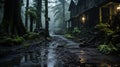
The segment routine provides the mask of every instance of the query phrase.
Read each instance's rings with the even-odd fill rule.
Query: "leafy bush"
[[[78,33],[78,35],[81,31],[76,27],[73,29],[73,33]]]
[[[111,44],[109,45],[103,44],[99,46],[98,49],[99,51],[106,54],[110,54],[111,52],[119,50],[117,48]]]
[[[70,34],[67,34],[63,35],[67,38],[71,38],[69,39],[75,38]]]

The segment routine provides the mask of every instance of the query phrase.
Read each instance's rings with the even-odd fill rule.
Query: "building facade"
[[[118,12],[120,11],[120,0],[79,0],[76,6],[73,0],[71,0],[70,6],[69,8],[70,14],[70,18],[68,22],[70,26],[70,28],[78,27],[79,28],[83,27],[87,28],[91,29],[89,28],[94,28],[94,27],[96,24],[101,22],[104,23],[110,22],[112,20],[112,16]]]

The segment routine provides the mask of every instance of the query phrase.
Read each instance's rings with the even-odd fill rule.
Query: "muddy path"
[[[46,44],[41,45],[43,46],[38,46],[33,49],[30,50],[32,51],[26,51],[26,52],[11,56],[8,57],[10,58],[5,58],[5,61],[1,62],[3,61],[0,62],[0,67],[110,67],[108,66],[115,67],[119,67],[120,65],[120,61],[119,63],[120,59],[119,56],[111,55],[105,55],[99,52],[96,48],[92,48],[84,47],[85,48],[79,47],[79,44],[65,38],[61,35],[55,35],[53,36],[52,37],[52,41]]]

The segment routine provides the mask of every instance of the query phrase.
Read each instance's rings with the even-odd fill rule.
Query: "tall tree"
[[[61,2],[63,10],[63,23],[65,23],[65,2],[67,1],[63,0],[58,0]]]
[[[28,17],[27,12],[25,15],[25,26],[28,30]],[[26,12],[28,11],[29,5],[29,0],[26,0]]]
[[[49,37],[49,24],[48,11],[48,0],[45,0],[45,29],[46,35],[45,33],[46,37]]]
[[[28,9],[27,14],[29,15],[30,21],[30,32],[33,32],[33,22],[34,24],[37,18],[36,9],[35,7],[29,7],[29,11]]]
[[[36,0],[36,4],[37,12],[37,16],[36,27],[37,29],[42,28],[42,21],[41,17],[42,7],[42,0]]]
[[[65,10],[68,9],[69,5],[69,2],[66,0],[62,1],[64,0],[58,0],[58,3],[54,6],[52,7],[54,14],[55,18],[54,21],[56,25],[56,21],[58,25],[59,24],[58,26],[63,29],[63,28],[67,27],[66,26],[65,20],[67,20],[69,19],[69,15],[70,15],[68,11],[69,10]]]
[[[2,33],[6,34],[7,35],[20,35],[21,36],[25,34],[26,32],[26,30],[22,22],[21,13],[21,4],[22,0],[5,0],[4,3],[4,14],[2,22],[0,26],[2,31]]]

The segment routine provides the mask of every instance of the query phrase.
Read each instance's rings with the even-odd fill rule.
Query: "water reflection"
[[[65,63],[59,59],[54,59],[54,55],[55,57],[54,52],[53,50],[53,53],[52,50],[50,50],[51,52],[48,53],[48,57],[49,61],[48,59],[48,65],[45,66],[44,64],[43,67],[119,67],[120,65],[116,64],[111,64],[113,63],[109,64],[104,62],[98,63],[86,63],[85,60],[87,58],[81,57],[80,62],[81,60],[81,64],[77,65],[76,66],[71,63],[67,64],[68,63]],[[27,54],[21,57],[16,57],[12,60],[5,62],[2,64],[0,64],[0,67],[41,67],[41,57],[37,55],[39,54],[34,53],[27,53]],[[51,54],[52,52],[53,54]]]

